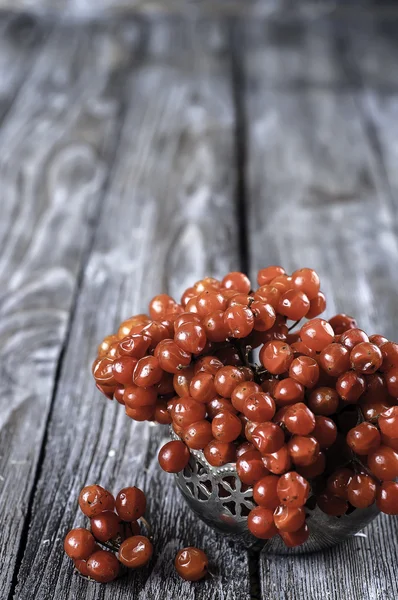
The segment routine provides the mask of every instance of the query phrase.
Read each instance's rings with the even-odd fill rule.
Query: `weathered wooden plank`
[[[159,0],[37,0],[33,3],[29,0],[0,0],[0,9],[16,11],[27,11],[61,13],[75,16],[97,16],[102,13],[109,15],[142,11],[151,13],[156,12],[164,14],[187,14],[192,10],[195,14],[198,10],[203,15],[211,15],[215,16],[246,13],[249,5],[263,16],[267,16],[280,8],[280,3],[275,0],[219,0],[215,2],[210,0],[202,0],[197,3],[192,3],[187,0],[170,0],[166,3]],[[282,4],[288,7],[292,1],[288,0]]]
[[[283,71],[285,47],[274,53],[274,72],[279,74],[278,86],[270,83],[268,70],[263,66],[270,49],[266,30],[261,48],[253,42],[254,36],[249,26],[246,32],[247,43],[244,58],[247,79],[245,91],[249,162],[247,192],[252,274],[264,264],[284,264],[289,271],[303,265],[313,266],[320,273],[324,289],[330,299],[327,314],[343,311],[356,315],[362,328],[386,334],[393,339],[398,337],[395,304],[398,288],[394,271],[398,258],[398,247],[391,210],[391,202],[386,192],[384,175],[375,163],[353,90],[359,82],[350,80],[340,56],[338,44],[327,38],[309,68],[305,86],[294,87],[295,69]],[[367,537],[354,537],[341,546],[325,552],[303,557],[260,557],[260,567],[263,595],[271,600],[288,599],[350,598],[359,600],[397,597],[398,591],[393,565],[396,559],[397,530],[395,518],[379,518],[363,532]],[[297,54],[297,72],[303,62],[308,43],[305,30],[301,39],[290,38],[289,52]],[[324,73],[340,73],[341,81],[332,80],[329,89],[325,89]],[[312,29],[307,33],[311,37],[320,33]],[[322,67],[318,71],[315,64],[318,58]]]
[[[157,23],[149,32],[147,48],[125,85],[129,104],[118,154],[77,306],[50,422],[43,466],[34,501],[30,531],[20,572],[16,596],[19,600],[105,598],[176,599],[216,599],[247,600],[249,596],[248,560],[245,551],[233,549],[189,512],[175,487],[173,478],[162,472],[157,464],[157,449],[168,433],[164,429],[129,421],[120,406],[102,399],[94,387],[89,369],[98,341],[131,313],[141,312],[152,295],[160,290],[166,290],[178,296],[183,288],[206,273],[221,274],[238,265],[238,232],[234,201],[235,184],[234,132],[235,128],[225,31],[216,24],[206,24],[198,30],[196,52],[192,47],[194,32],[188,22]],[[77,497],[82,486],[95,481],[116,490],[135,483],[148,492],[149,515],[155,534],[155,556],[149,568],[132,574],[126,579],[101,587],[72,575],[72,565],[62,552],[62,541],[69,527],[83,521],[77,510]],[[214,577],[196,585],[184,582],[176,575],[172,562],[177,549],[188,544],[198,544],[209,553]]]
[[[3,517],[0,533],[0,558],[2,565],[2,594],[5,599],[11,588],[14,569],[20,559],[19,552],[26,540],[24,525],[30,506],[30,496],[33,488],[54,387],[58,362],[67,336],[68,324],[78,289],[80,273],[100,208],[101,190],[106,180],[105,164],[111,160],[120,117],[119,82],[125,63],[126,39],[93,27],[84,31],[61,27],[55,29],[42,49],[28,77],[24,67],[22,72],[26,80],[20,93],[9,111],[0,131],[0,178],[1,182],[0,259],[0,365],[2,386],[0,432],[1,513]]]
[[[397,235],[398,222],[397,218],[398,206],[398,179],[396,169],[397,160],[398,114],[398,93],[397,66],[398,46],[397,42],[398,18],[375,18],[369,23],[364,23],[351,35],[345,30],[340,37],[343,47],[342,58],[352,79],[358,82],[358,88],[355,99],[366,139],[369,158],[375,178],[378,182],[386,201],[390,203],[389,213],[392,232]],[[377,563],[378,578],[375,585],[380,597],[387,588],[387,598],[392,598],[396,587],[394,576],[389,564],[396,559],[397,522],[383,515],[367,531],[370,544],[375,544],[371,552],[382,559]],[[397,333],[396,304],[392,296],[390,308],[391,328]],[[372,53],[364,42],[365,36],[371,41]]]
[[[25,79],[34,61],[48,31],[44,30],[36,20],[17,17],[12,15],[3,15],[0,19],[0,123],[4,118]]]
[[[351,34],[345,29],[341,32],[340,39],[342,50],[342,60],[348,73],[357,83],[357,91],[355,99],[365,134],[368,140],[369,155],[375,174],[384,186],[385,194],[390,200],[392,211],[396,214],[398,202],[397,147],[398,128],[397,124],[398,110],[398,69],[397,65],[398,45],[397,37],[398,27],[398,18],[388,19],[379,17],[374,19],[369,23],[364,23]],[[370,42],[366,47],[365,36]]]
[[[272,18],[276,15],[281,15],[285,18],[290,16],[316,19],[332,13],[356,18],[359,11],[372,14],[375,9],[386,14],[397,14],[394,5],[387,1],[383,7],[379,1],[376,8],[371,0],[353,0],[349,3],[344,0],[307,0],[299,3],[290,0],[201,0],[194,2],[187,0],[169,0],[165,3],[161,0],[34,0],[0,0],[0,9],[14,11],[26,11],[40,13],[64,14],[74,17],[95,17],[101,15],[107,16],[137,13],[160,13],[164,15],[182,15],[186,16],[190,13],[198,13],[203,17],[238,16],[245,19],[249,14],[257,18]]]
[[[372,19],[367,19],[361,14],[354,24],[354,19],[335,23],[335,32],[340,48],[342,61],[347,69],[351,71],[351,80],[356,82],[357,86],[367,85],[366,87],[375,89],[383,93],[395,92],[397,88],[398,68],[395,58],[397,50],[397,35],[398,13],[391,16],[375,12]]]
[[[293,557],[275,556],[261,559],[263,589],[267,589],[267,597],[287,600],[306,597],[310,600],[318,600],[324,598],[328,600],[350,599],[355,600],[395,600],[397,587],[393,564],[396,559],[397,527],[390,517],[383,515],[358,535],[341,545],[323,552]]]
[[[316,22],[316,26],[312,27],[306,19],[289,18],[282,13],[278,13],[273,19],[265,20],[246,20],[247,26],[250,30],[250,72],[255,73],[259,71],[267,75],[266,84],[267,88],[290,90],[304,89],[315,83],[320,87],[327,89],[335,85],[342,85],[345,80],[345,75],[341,64],[336,60],[329,59],[336,53],[332,22],[326,18]],[[244,44],[243,29],[237,26],[234,31],[237,60],[244,51]],[[255,86],[260,85],[256,79],[252,78],[247,84]],[[239,24],[239,20],[235,20],[235,24]]]

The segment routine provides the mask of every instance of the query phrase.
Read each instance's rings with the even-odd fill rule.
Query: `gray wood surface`
[[[211,16],[238,17],[245,18],[249,15],[258,18],[268,18],[282,13],[284,18],[294,15],[312,19],[316,19],[332,14],[354,17],[363,12],[372,13],[377,10],[387,14],[395,13],[394,3],[387,0],[383,2],[372,0],[353,0],[349,2],[345,0],[302,0],[298,3],[294,0],[0,0],[0,10],[10,11],[18,13],[23,12],[42,15],[62,15],[70,19],[92,18],[138,14],[186,15],[198,14],[207,17]]]
[[[203,15],[234,15],[246,12],[249,4],[251,10],[255,10],[264,16],[271,14],[279,8],[280,3],[275,0],[202,0],[169,0],[165,1],[161,0],[33,0],[0,0],[0,9],[18,12],[25,11],[36,14],[61,14],[69,18],[76,18],[97,17],[102,14],[107,16],[112,15],[139,13],[151,14],[156,13],[177,15],[182,13],[187,14],[199,12]],[[285,4],[292,4],[289,0]]]
[[[397,216],[398,19],[371,17],[290,19],[281,14],[269,20],[204,21],[163,19],[68,23],[21,16],[0,18],[0,375],[3,388],[0,424],[0,545],[2,598],[18,600],[94,600],[126,598],[145,600],[248,600],[260,597],[272,600],[396,600],[398,589],[394,568],[397,558],[397,519],[382,517],[347,543],[326,552],[298,558],[249,555],[213,533],[189,514],[170,477],[158,468],[156,454],[168,431],[128,420],[119,404],[106,402],[93,386],[89,368],[98,342],[124,318],[143,310],[150,297],[161,290],[178,296],[187,285],[206,274],[221,275],[232,268],[248,268],[253,275],[264,264],[281,263],[291,270],[305,263],[318,269],[329,299],[328,315],[343,309],[356,315],[363,327],[398,339],[396,266],[398,257]],[[116,490],[126,484],[137,484],[148,492],[150,521],[154,527],[156,553],[149,567],[111,585],[99,586],[76,577],[62,551],[63,538],[69,527],[83,522],[75,501],[82,486],[94,481]],[[197,543],[209,553],[213,576],[200,584],[183,583],[171,565],[178,547]],[[60,2],[50,6],[72,16],[76,8],[93,6],[90,2]]]
[[[392,79],[387,81],[392,88],[387,99],[382,92],[364,91],[344,53],[344,40],[326,25],[311,29],[282,25],[249,25],[245,31],[246,49],[244,56],[246,121],[248,134],[247,204],[250,248],[249,256],[253,273],[264,264],[264,255],[271,264],[282,264],[291,271],[303,264],[310,264],[319,272],[330,301],[327,313],[331,315],[342,310],[355,315],[364,330],[382,333],[394,339],[398,336],[396,305],[398,283],[394,275],[398,261],[398,247],[396,233],[396,212],[397,200],[396,173],[392,166],[397,137],[396,114],[398,83]],[[364,530],[362,534],[331,550],[302,558],[260,557],[260,571],[263,597],[273,599],[367,598],[392,600],[398,596],[398,584],[395,574],[398,538],[397,519],[383,516]],[[369,53],[358,67],[369,86],[375,84],[367,77]],[[374,144],[380,134],[383,141],[383,155]],[[369,102],[378,116],[377,121],[369,109]],[[392,108],[387,115],[383,109],[386,105]]]
[[[161,471],[157,463],[157,450],[167,431],[128,420],[119,405],[105,401],[93,387],[89,369],[98,341],[122,319],[141,310],[158,289],[166,289],[178,296],[192,279],[197,280],[204,271],[220,274],[238,265],[239,238],[234,207],[234,112],[230,87],[228,59],[224,52],[226,32],[213,25],[197,33],[198,53],[192,53],[190,28],[185,24],[170,27],[165,24],[143,33],[141,52],[135,54],[135,67],[118,92],[127,102],[121,137],[93,246],[85,266],[62,368],[58,382],[44,450],[45,454],[31,514],[31,526],[14,596],[26,600],[50,598],[165,598],[165,584],[168,598],[249,598],[248,558],[246,553],[230,548],[229,543],[213,536],[212,532],[189,513],[174,486],[173,479]],[[148,492],[149,519],[154,529],[156,554],[150,567],[110,586],[97,586],[72,575],[71,563],[62,552],[63,538],[69,527],[82,521],[77,509],[77,495],[82,485],[96,481],[117,490],[126,485],[137,484]],[[203,585],[194,586],[183,582],[174,572],[172,561],[180,546],[199,544],[209,553],[214,573]],[[122,28],[115,33],[114,44],[124,34]]]
[[[5,578],[1,589],[6,595],[12,585],[14,569],[21,559],[30,509],[30,500],[34,485],[49,413],[68,337],[70,317],[73,313],[84,261],[96,226],[102,195],[118,134],[121,104],[118,83],[126,53],[116,45],[111,33],[94,30],[86,32],[55,28],[44,45],[29,58],[29,45],[22,51],[25,56],[15,57],[24,81],[4,119],[0,133],[1,225],[1,358],[2,402],[0,435],[2,488],[0,513],[6,516],[0,529],[2,570]]]
[[[249,8],[262,16],[268,16],[283,8],[296,8],[293,0],[265,0],[134,0],[0,0],[0,9],[16,12],[24,11],[42,14],[62,14],[68,17],[77,18],[97,16],[101,14],[109,15],[128,14],[142,12],[151,14],[156,13],[167,14],[194,13],[198,12],[204,15],[230,15],[245,14]],[[335,9],[336,2],[326,0],[326,12]],[[304,3],[317,12],[319,8],[316,1]],[[322,6],[321,13],[325,10]]]

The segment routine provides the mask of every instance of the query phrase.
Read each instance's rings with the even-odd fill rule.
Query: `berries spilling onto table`
[[[142,534],[139,519],[143,521],[149,533],[150,527],[143,517],[146,509],[146,496],[138,487],[127,487],[122,489],[115,498],[110,492],[99,485],[89,485],[82,489],[79,496],[79,506],[84,515],[90,519],[90,530],[82,527],[70,530],[64,540],[64,552],[72,559],[76,570],[83,576],[100,583],[109,583],[119,576],[122,568],[137,569],[148,564],[153,555],[153,546],[150,538]],[[193,546],[178,551],[175,560],[175,567],[178,574],[185,580],[196,581],[205,577],[208,569],[208,559],[203,551]]]
[[[90,485],[83,488],[79,496],[79,506],[84,515],[90,519],[90,530],[83,528],[72,529],[67,535],[64,541],[64,548],[67,555],[73,560],[76,570],[82,575],[98,582],[105,583],[112,581],[118,577],[120,572],[120,565],[134,569],[145,565],[150,561],[153,550],[152,544],[148,537],[142,535],[141,528],[138,520],[143,518],[146,506],[146,498],[143,492],[137,487],[128,487],[121,490],[115,498],[109,491],[98,485]]]
[[[349,315],[339,314],[328,320],[318,317],[327,307],[318,276],[312,269],[303,268],[288,276],[282,267],[272,266],[260,270],[257,277],[258,287],[255,291],[245,274],[237,272],[229,273],[222,281],[206,277],[186,290],[179,302],[165,294],[158,295],[149,303],[149,315],[141,314],[124,321],[116,334],[106,337],[100,345],[92,370],[97,386],[107,397],[124,405],[128,416],[139,421],[148,420],[171,425],[181,441],[168,442],[159,453],[160,467],[171,473],[183,470],[190,458],[190,450],[202,450],[209,464],[216,467],[235,461],[238,475],[244,484],[253,487],[254,508],[248,518],[248,527],[256,537],[267,539],[279,534],[289,548],[304,543],[310,534],[305,519],[305,506],[310,497],[328,515],[339,517],[356,508],[366,508],[375,502],[380,510],[388,514],[398,514],[398,406],[398,345],[379,335],[368,336]],[[252,359],[256,353],[259,364],[253,364]]]

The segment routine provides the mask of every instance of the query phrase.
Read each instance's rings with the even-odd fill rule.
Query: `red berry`
[[[79,495],[79,505],[81,510],[87,517],[91,518],[106,510],[113,511],[115,504],[115,499],[111,493],[99,485],[89,485],[82,489]]]
[[[120,562],[127,567],[135,569],[146,565],[151,559],[153,552],[153,545],[147,537],[140,535],[135,535],[124,540],[120,546],[118,554]]]
[[[278,531],[273,520],[273,511],[257,505],[249,514],[247,523],[249,531],[258,538],[263,539],[269,539],[276,535]]]
[[[307,480],[296,472],[292,471],[281,476],[277,485],[277,493],[281,504],[292,507],[301,507],[307,502],[310,491],[310,486]]]
[[[300,336],[302,340],[307,347],[316,351],[321,351],[334,340],[334,331],[328,322],[323,319],[317,318],[309,321],[301,328]]]
[[[138,519],[144,515],[146,508],[146,498],[144,493],[137,487],[126,487],[119,492],[116,498],[116,511],[123,521],[131,522]]]
[[[110,552],[102,550],[98,550],[92,554],[87,561],[87,572],[91,578],[98,582],[105,583],[112,581],[118,576],[120,570],[120,566],[119,562],[114,554]]]
[[[170,441],[161,448],[158,455],[158,460],[160,465],[163,470],[169,473],[176,473],[182,471],[187,465],[190,459],[190,453],[186,445],[181,441]]]
[[[179,551],[175,559],[175,566],[176,570],[182,579],[189,581],[197,581],[204,578],[208,571],[208,559],[205,553],[200,549],[193,547],[188,547]]]
[[[92,534],[87,530],[83,528],[75,528],[68,533],[64,541],[64,550],[69,557],[75,560],[87,560],[94,551],[96,546],[96,542]]]

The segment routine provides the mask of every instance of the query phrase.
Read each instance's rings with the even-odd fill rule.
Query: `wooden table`
[[[234,18],[198,20],[156,16],[76,22],[3,13],[0,20],[0,374],[2,386],[0,454],[1,516],[0,539],[2,598],[25,600],[120,600],[244,600],[260,597],[269,600],[397,600],[397,519],[380,517],[361,534],[326,552],[295,558],[261,556],[232,546],[190,515],[172,480],[157,467],[157,451],[168,431],[128,420],[118,404],[105,401],[95,389],[89,370],[97,343],[123,319],[144,309],[152,295],[164,290],[178,297],[184,287],[207,274],[219,276],[231,269],[245,269],[254,277],[258,267],[281,262],[289,271],[304,264],[318,269],[329,300],[328,316],[342,310],[356,315],[362,328],[398,339],[397,223],[398,197],[398,25],[396,13],[346,12],[323,15],[276,13],[266,20]],[[137,484],[149,493],[149,519],[154,526],[156,555],[150,567],[111,585],[99,586],[77,577],[61,547],[68,528],[83,523],[76,506],[80,487],[95,481],[116,490],[127,484]],[[196,543],[208,552],[215,575],[196,585],[178,579],[171,564],[178,548]]]

